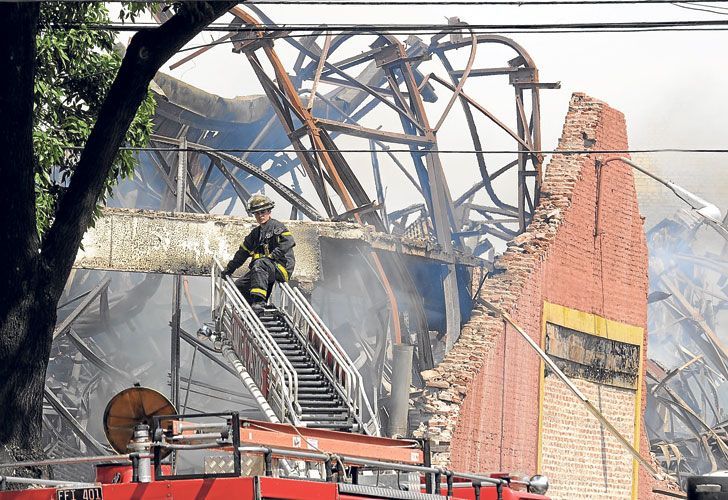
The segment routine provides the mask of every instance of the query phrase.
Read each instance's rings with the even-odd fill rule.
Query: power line
[[[472,32],[476,35],[497,34],[505,35],[518,34],[587,34],[610,33],[650,33],[673,32],[718,32],[728,30],[728,26],[714,27],[678,28],[645,28],[623,29],[585,29],[563,30],[541,30],[537,31],[529,30],[481,30]],[[226,39],[182,48],[177,52],[180,53],[197,50],[201,48],[233,44],[235,40]],[[260,39],[281,39],[290,38],[290,36],[284,35],[264,35],[257,38]],[[322,35],[316,33],[305,33],[294,36],[298,38],[318,37]],[[440,31],[434,31],[430,32],[418,32],[418,35],[437,35],[443,33]],[[407,35],[411,33],[407,32],[398,32],[388,31],[387,34],[394,35]],[[337,33],[326,30],[326,33],[333,35],[344,34],[348,33],[342,32]],[[369,33],[358,33],[361,35],[366,35]]]
[[[493,30],[500,32],[504,30],[520,30],[526,32],[538,32],[542,30],[610,30],[636,29],[685,28],[728,28],[728,20],[715,20],[653,21],[606,22],[600,23],[555,23],[533,24],[475,24],[453,25],[421,24],[378,24],[374,25],[346,24],[321,25],[315,24],[262,24],[254,26],[209,25],[204,31],[212,31],[254,33],[260,31],[273,32],[317,32],[366,33],[388,32],[409,33],[431,32],[442,33],[459,33],[472,31]],[[135,25],[115,24],[56,24],[51,27],[64,29],[73,28],[81,28],[95,30],[126,31],[138,31],[142,29],[155,28],[160,25],[147,23]]]
[[[540,0],[488,0],[480,1],[458,0],[377,0],[368,1],[364,0],[251,0],[245,4],[262,5],[360,5],[366,6],[375,5],[384,6],[395,5],[449,5],[472,6],[543,6],[566,5],[607,5],[672,4],[675,0]],[[679,3],[706,3],[711,4],[716,3],[726,3],[726,0],[686,0]]]
[[[706,6],[701,4],[687,5],[683,5],[677,2],[672,5],[685,9],[706,12],[714,14],[723,15],[728,15],[728,10],[725,11],[721,10],[713,10],[719,7]]]
[[[694,5],[706,7],[709,7],[713,9],[716,9],[728,11],[728,7],[715,5],[705,5],[704,3],[690,2],[678,2],[681,3],[690,3]]]
[[[177,152],[181,151],[188,152],[211,153],[300,153],[334,152],[345,153],[385,153],[389,152],[396,153],[417,153],[424,154],[431,152],[442,154],[517,154],[521,153],[530,154],[624,154],[647,153],[710,153],[723,154],[728,153],[728,149],[698,148],[661,148],[617,150],[601,150],[589,149],[520,151],[516,150],[491,150],[457,149],[444,150],[440,149],[434,151],[422,150],[413,151],[404,148],[368,149],[291,149],[269,148],[200,148],[190,147],[186,148],[172,147],[140,147],[122,146],[119,150],[146,152]],[[84,150],[79,146],[72,146],[65,149],[72,150]]]

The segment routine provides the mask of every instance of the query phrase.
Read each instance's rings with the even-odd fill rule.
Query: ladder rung
[[[317,414],[315,415],[324,414],[336,414],[347,413],[350,411],[346,408],[339,406],[333,408],[329,407],[325,408],[317,407],[302,406],[301,408],[305,415],[310,415]]]
[[[302,421],[327,422],[335,422],[348,423],[348,417],[340,415],[336,416],[332,416],[312,414],[304,414],[300,416]]]
[[[279,344],[280,349],[285,353],[287,354],[301,353],[298,355],[303,356],[304,352],[300,346],[296,345],[283,345]]]
[[[301,367],[296,369],[296,371],[299,375],[320,374],[319,370],[317,368],[313,367]]]
[[[307,341],[296,328],[289,323],[285,314],[278,310],[275,306],[267,304],[259,318],[270,340],[274,342],[298,375],[298,390],[297,405],[300,405],[302,414],[300,418],[308,427],[352,432],[358,427],[353,423],[352,410],[345,400],[340,397],[337,388],[337,382],[333,382],[327,378],[315,358],[310,355],[306,346]]]
[[[330,388],[330,385],[323,381],[315,380],[302,380],[299,378],[298,388],[314,388],[323,387]]]
[[[308,400],[303,400],[299,398],[298,401],[302,408],[314,408],[343,407],[340,401],[336,400],[324,400],[324,401],[312,399]]]
[[[334,392],[330,387],[306,387],[299,390],[299,396],[304,395],[322,394]]]

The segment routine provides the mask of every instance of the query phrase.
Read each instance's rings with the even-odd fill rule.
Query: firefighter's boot
[[[263,301],[254,301],[251,305],[251,307],[253,311],[256,315],[260,316],[264,313],[265,309],[265,302]]]

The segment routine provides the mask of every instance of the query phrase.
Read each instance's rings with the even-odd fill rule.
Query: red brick
[[[597,186],[595,160],[605,158],[603,154],[562,155],[556,154],[546,169],[540,202],[526,236],[518,237],[495,264],[506,271],[486,280],[481,293],[483,297],[500,304],[534,339],[541,340],[542,304],[546,301],[647,329],[647,249],[631,169],[620,162],[611,162],[602,168],[599,208],[598,236],[595,237]],[[446,407],[448,422],[444,428],[443,441],[451,440],[450,452],[439,456],[439,462],[457,469],[481,472],[496,470],[534,472],[537,466],[540,362],[538,357],[512,329],[506,329],[502,320],[487,316],[477,308],[459,340],[438,368],[443,379],[465,387],[464,400]],[[624,116],[607,105],[583,94],[573,94],[559,145],[560,149],[584,149],[584,134],[596,141],[591,149],[628,149]],[[641,472],[639,483],[640,498],[651,498],[651,480]],[[426,401],[438,398],[438,393],[454,390],[427,388]],[[648,457],[647,441],[642,430],[641,452]],[[564,412],[568,413],[579,402],[564,403]],[[602,467],[601,462],[583,466]],[[643,345],[643,358],[646,353],[646,338]]]

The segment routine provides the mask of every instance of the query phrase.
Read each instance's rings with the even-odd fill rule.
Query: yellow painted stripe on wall
[[[640,447],[641,411],[643,376],[643,352],[644,328],[611,320],[589,313],[544,301],[541,328],[541,346],[545,346],[546,323],[551,323],[584,333],[638,346],[640,347],[640,362],[637,387],[635,394],[634,427],[634,436],[633,445],[638,451]],[[542,474],[542,440],[543,404],[545,389],[545,363],[541,361],[539,388],[539,410],[537,456],[537,472]],[[633,459],[632,486],[632,499],[637,499],[638,489],[639,463]]]
[[[642,346],[644,333],[643,328],[606,319],[596,315],[554,304],[544,301],[544,330],[547,322],[589,334],[629,344]]]

